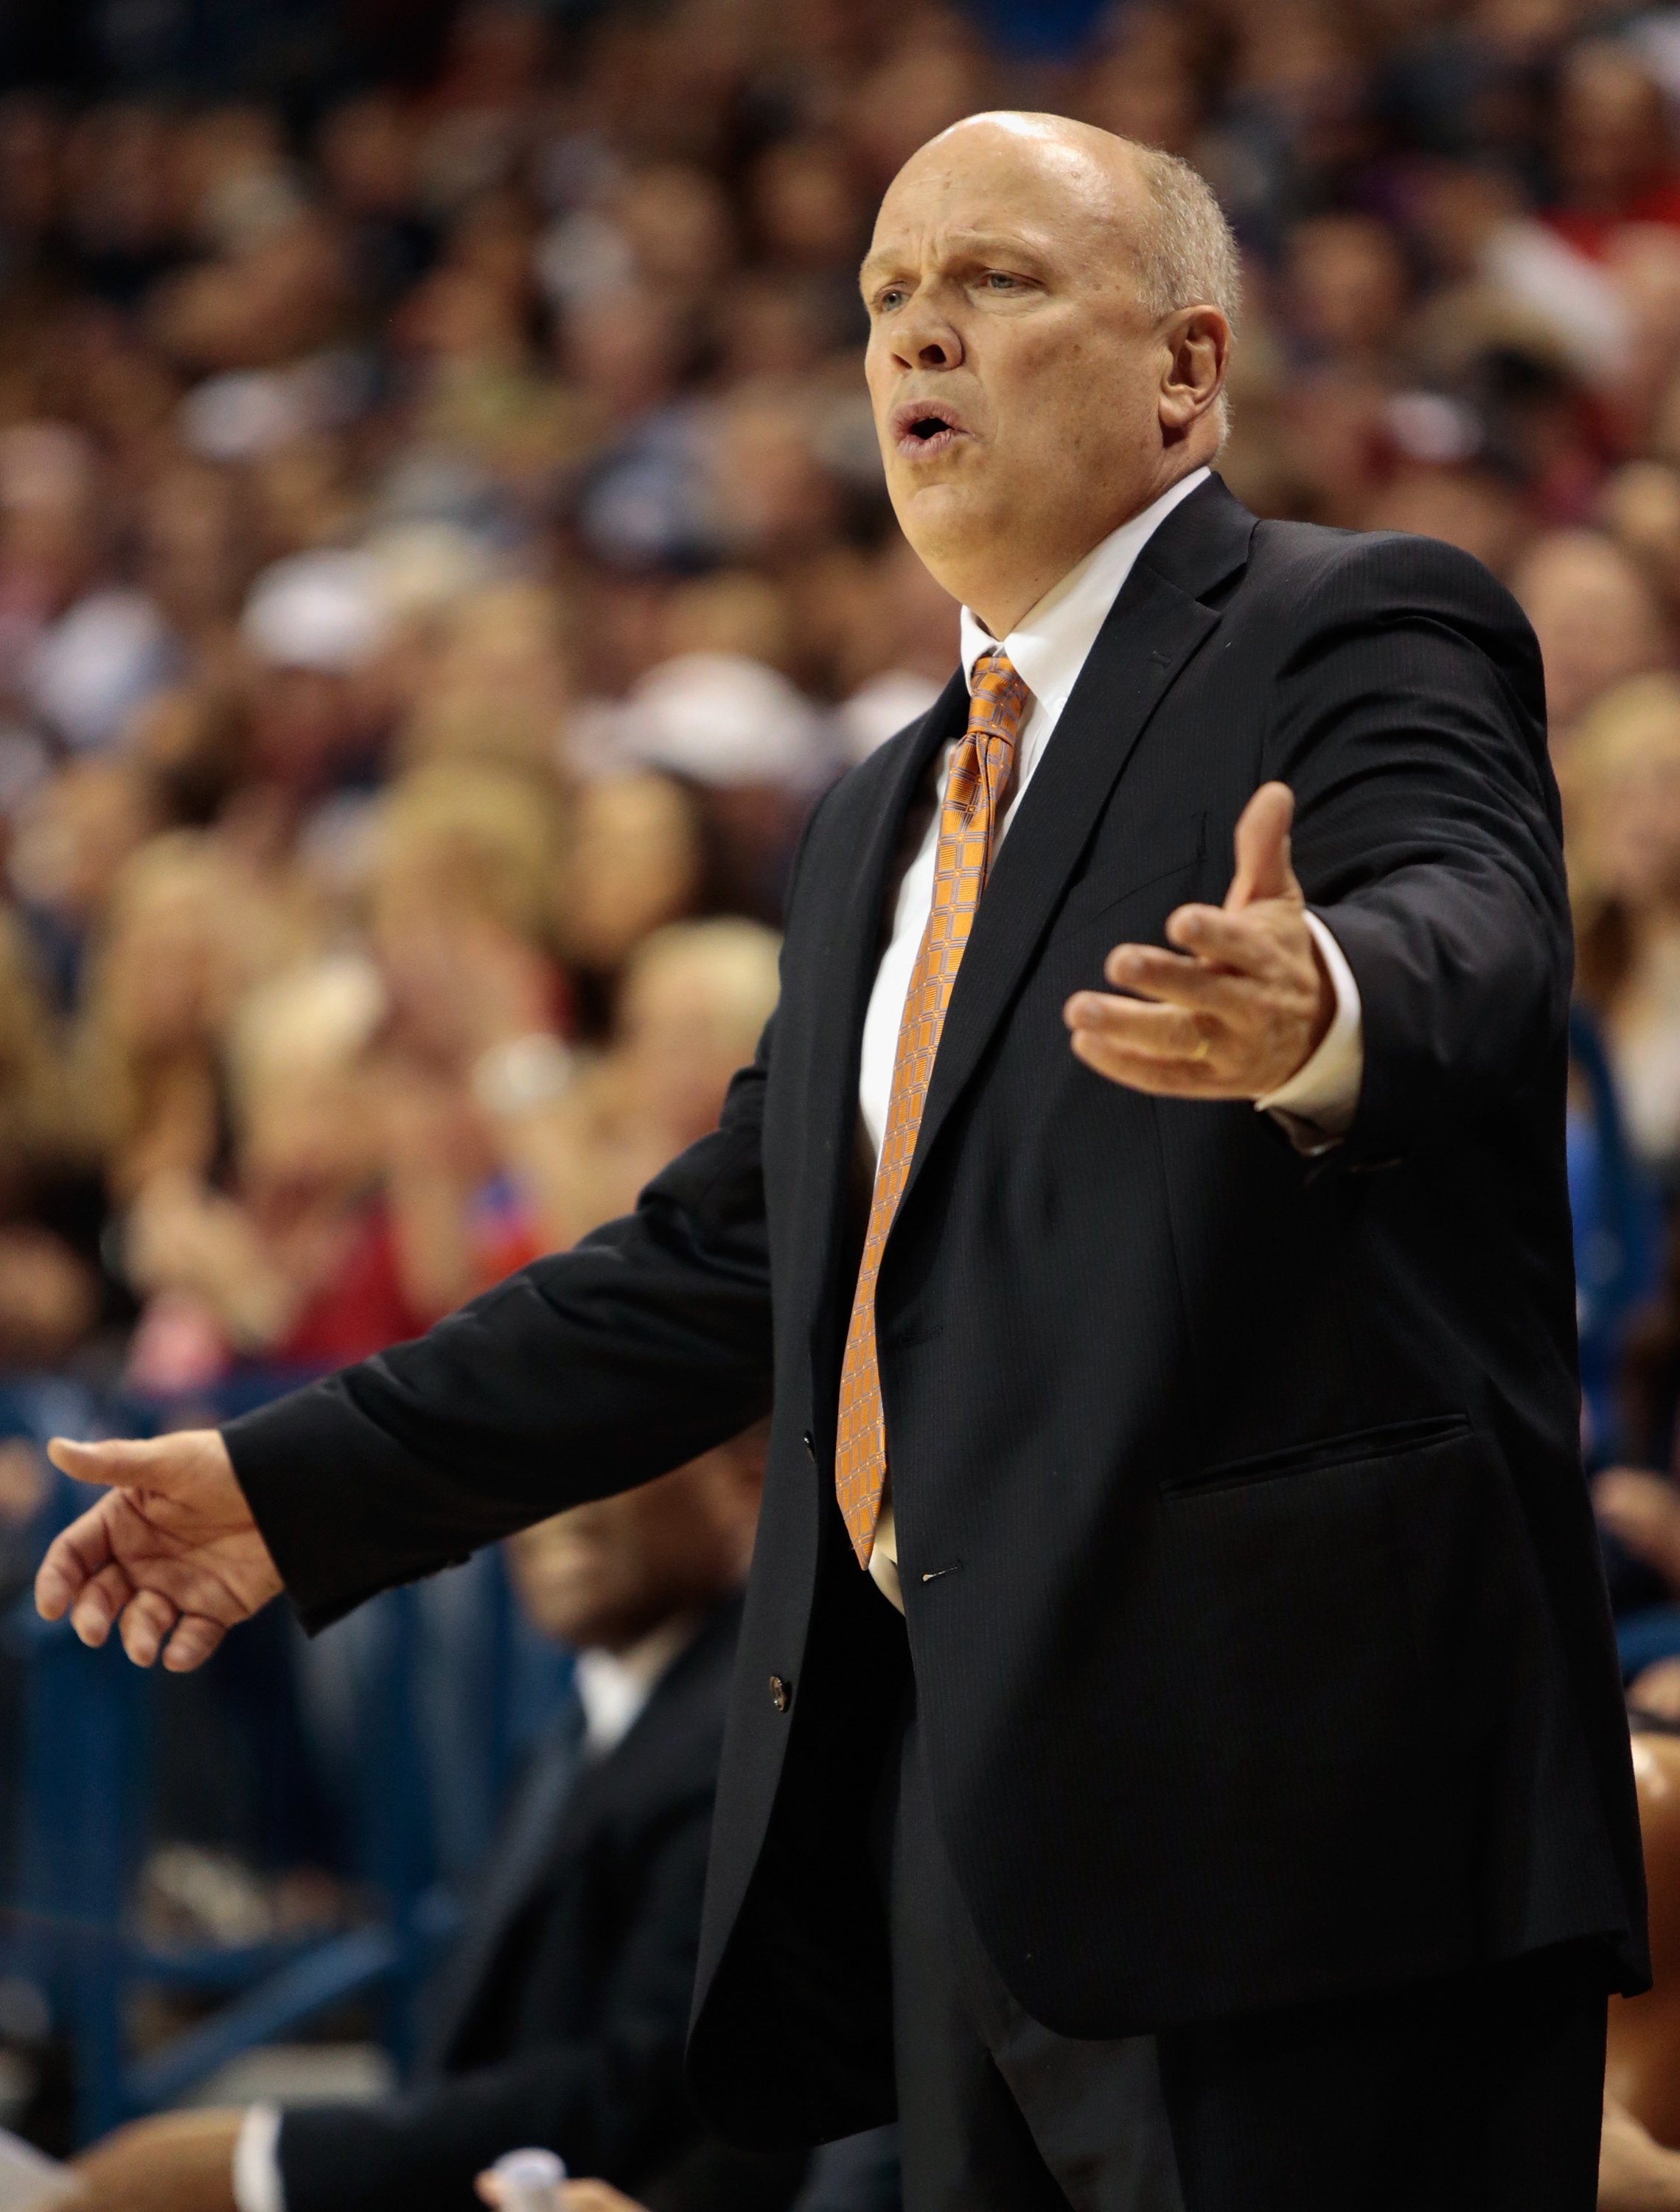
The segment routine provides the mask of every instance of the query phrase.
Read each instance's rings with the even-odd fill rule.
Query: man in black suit
[[[426,1994],[422,2052],[410,2088],[384,2102],[173,2114],[124,2128],[77,2161],[88,2211],[337,2212],[383,2204],[410,2212],[459,2212],[474,2203],[473,2177],[507,2148],[538,2143],[561,2150],[574,2172],[599,2173],[670,2206],[711,2206],[719,2193],[707,2168],[725,2165],[731,2212],[782,2212],[803,2177],[803,2160],[764,2161],[756,2171],[701,2144],[681,2062],[693,1986],[705,1868],[728,1690],[762,1475],[764,1435],[757,1430],[641,1489],[580,1506],[523,1532],[510,1546],[510,1567],[521,1605],[537,1630],[579,1650],[573,1693],[535,1752],[501,1829],[463,1929]]]
[[[1053,117],[975,117],[921,149],[889,190],[864,272],[870,384],[893,501],[910,542],[964,607],[964,665],[929,715],[839,783],[812,817],[790,894],[779,1010],[713,1133],[655,1178],[634,1212],[397,1350],[215,1435],[60,1451],[61,1465],[118,1486],[50,1555],[39,1599],[96,1642],[118,1621],[131,1657],[187,1667],[282,1583],[311,1624],[568,1499],[640,1480],[774,1402],[765,1503],[725,1745],[688,2066],[713,2123],[748,2142],[806,2142],[901,2113],[907,2204],[1301,2212],[1461,2205],[1580,2212],[1592,2202],[1606,1989],[1641,1982],[1643,1904],[1625,1724],[1580,1463],[1562,1125],[1570,937],[1537,651],[1512,600],[1476,563],[1437,544],[1256,522],[1216,480],[1235,258],[1211,195],[1185,165]]]

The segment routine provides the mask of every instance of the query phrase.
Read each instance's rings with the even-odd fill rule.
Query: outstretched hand
[[[48,1621],[65,1616],[84,1645],[100,1647],[118,1624],[124,1649],[136,1664],[148,1668],[160,1656],[170,1671],[188,1672],[209,1657],[229,1626],[248,1617],[279,1592],[282,1583],[240,1488],[223,1439],[215,1430],[183,1431],[151,1440],[86,1443],[55,1437],[47,1449],[55,1465],[78,1481],[110,1485],[107,1494],[54,1540],[35,1578],[36,1607]]]
[[[1174,950],[1135,944],[1119,945],[1107,957],[1104,975],[1122,996],[1089,990],[1073,994],[1064,1009],[1075,1054],[1117,1085],[1160,1095],[1205,1099],[1253,1099],[1267,1097],[1301,1071],[1328,1032],[1336,995],[1307,921],[1305,896],[1291,863],[1289,837],[1295,800],[1288,787],[1275,781],[1260,786],[1244,809],[1235,830],[1235,872],[1222,908],[1184,905],[1169,916],[1165,933]]]

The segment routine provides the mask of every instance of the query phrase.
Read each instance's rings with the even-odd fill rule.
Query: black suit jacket
[[[735,1599],[715,1611],[664,1675],[623,1742],[595,1764],[563,1740],[548,1745],[493,1853],[482,1890],[429,1996],[427,2050],[410,2092],[373,2105],[296,2107],[283,2120],[279,2155],[288,2212],[347,2212],[384,2204],[409,2212],[456,2212],[474,2203],[472,2177],[505,2151],[530,2143],[557,2148],[575,2173],[597,2173],[634,2191],[694,2146],[699,2124],[683,2084],[682,2059],[694,1981],[707,1843],[741,1603]],[[791,2195],[792,2177],[783,2176],[779,2202]]]
[[[1625,1725],[1580,1457],[1563,1118],[1570,935],[1537,648],[1515,604],[1477,562],[1435,542],[1257,521],[1214,479],[1161,525],[1117,599],[1001,849],[954,989],[910,1176],[878,1279],[876,1322],[912,1661],[941,1829],[976,1922],[1010,1986],[1052,2029],[1090,2038],[1244,2013],[1594,1936],[1623,1984],[1643,1973],[1641,1880]],[[775,1407],[767,1490],[725,1747],[690,2068],[713,2115],[749,2140],[797,2140],[864,2125],[890,2109],[886,1954],[865,1826],[884,1716],[901,1692],[901,1626],[852,1562],[832,1498],[837,1383],[858,1237],[852,1184],[859,1042],[900,822],[966,708],[958,678],[929,714],[839,783],[810,822],[790,895],[779,1011],[712,1134],[655,1179],[632,1217],[530,1268],[428,1334],[230,1429],[234,1463],[306,1621],[326,1622],[374,1589],[568,1501],[650,1476]],[[1157,939],[1174,906],[1223,897],[1237,814],[1267,777],[1293,787],[1298,872],[1347,955],[1364,1004],[1364,1086],[1347,1141],[1313,1162],[1246,1104],[1157,1101],[1107,1084],[1071,1056],[1060,1009],[1118,939]]]

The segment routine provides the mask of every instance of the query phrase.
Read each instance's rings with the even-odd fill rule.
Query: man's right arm
[[[537,1261],[428,1333],[229,1424],[223,1432],[241,1488],[300,1617],[314,1631],[382,1589],[437,1570],[487,1542],[564,1508],[648,1480],[739,1431],[768,1407],[772,1384],[770,1286],[760,1143],[771,1029],[752,1064],[734,1079],[718,1128],[673,1161],[643,1192],[633,1213],[593,1233],[570,1251]]]

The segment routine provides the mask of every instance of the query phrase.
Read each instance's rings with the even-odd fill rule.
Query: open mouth
[[[926,459],[947,450],[967,433],[954,411],[938,404],[910,402],[902,404],[895,412],[894,427],[898,450],[902,457],[913,459]]]

